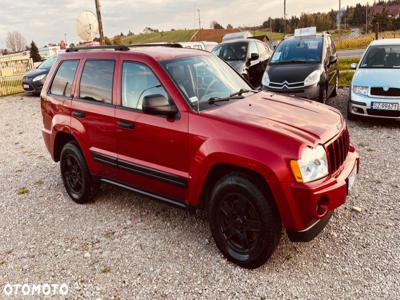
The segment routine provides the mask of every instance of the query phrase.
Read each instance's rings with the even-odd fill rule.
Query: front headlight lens
[[[34,82],[43,80],[46,76],[46,74],[43,74],[39,75],[35,77],[34,77],[32,81],[34,81]]]
[[[270,79],[267,71],[265,71],[262,79],[262,85],[267,87],[267,85],[268,87],[270,83]]]
[[[325,148],[321,145],[319,145],[315,148],[309,147],[305,147],[302,152],[300,160],[291,162],[292,170],[297,182],[301,182],[306,183],[314,181],[323,178],[329,174],[327,158]]]
[[[353,93],[357,94],[364,95],[368,96],[369,92],[369,88],[364,86],[353,86],[352,89]]]
[[[321,76],[321,72],[320,70],[316,70],[309,75],[308,76],[305,80],[304,82],[304,86],[309,86],[314,85],[318,83],[319,83]]]

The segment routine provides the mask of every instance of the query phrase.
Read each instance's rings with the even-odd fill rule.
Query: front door
[[[119,169],[119,180],[136,188],[183,202],[186,197],[189,165],[188,158],[188,118],[187,113],[178,114],[176,118],[168,118],[161,116],[143,114],[142,109],[142,103],[145,96],[157,94],[162,95],[172,100],[160,81],[148,66],[139,62],[123,61],[121,67],[121,105],[116,108],[118,161]]]

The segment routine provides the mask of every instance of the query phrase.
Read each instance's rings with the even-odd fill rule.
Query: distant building
[[[48,47],[39,48],[39,53],[42,58],[47,58],[58,53],[61,49],[60,46],[46,46]]]
[[[400,4],[375,4],[370,10],[372,15],[381,15],[385,13],[390,17],[396,19],[398,19],[400,16]]]

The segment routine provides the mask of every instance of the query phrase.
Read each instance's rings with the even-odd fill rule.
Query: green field
[[[166,42],[185,42],[190,41],[191,37],[196,33],[196,30],[176,30],[174,31],[169,31],[154,33],[142,34],[125,37],[122,40],[124,44],[141,44],[145,43]]]
[[[251,31],[251,32],[254,36],[265,35],[265,34],[273,41],[278,40],[282,40],[284,36],[283,33],[276,32],[272,32],[256,31]]]
[[[345,59],[340,59],[339,62],[339,69],[340,73],[339,78],[339,85],[342,86],[350,86],[354,73],[354,71],[350,69],[350,65],[353,63],[359,63],[359,59],[357,58],[347,58]]]

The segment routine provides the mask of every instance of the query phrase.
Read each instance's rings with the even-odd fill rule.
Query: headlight
[[[353,93],[358,94],[364,95],[368,96],[369,92],[369,88],[364,86],[353,86],[352,89]]]
[[[35,77],[34,77],[32,81],[34,81],[34,82],[43,80],[46,76],[46,74],[43,74],[39,75]]]
[[[304,86],[309,86],[317,84],[320,80],[321,75],[321,71],[319,70],[317,70],[308,75],[304,82]]]
[[[302,183],[306,183],[317,180],[326,176],[329,174],[327,158],[325,148],[321,145],[319,145],[315,148],[309,147],[305,147],[302,152],[300,160],[295,160],[291,161],[291,168],[297,182]]]
[[[265,71],[262,79],[262,85],[265,86],[269,86],[270,82],[270,79],[267,71]]]

